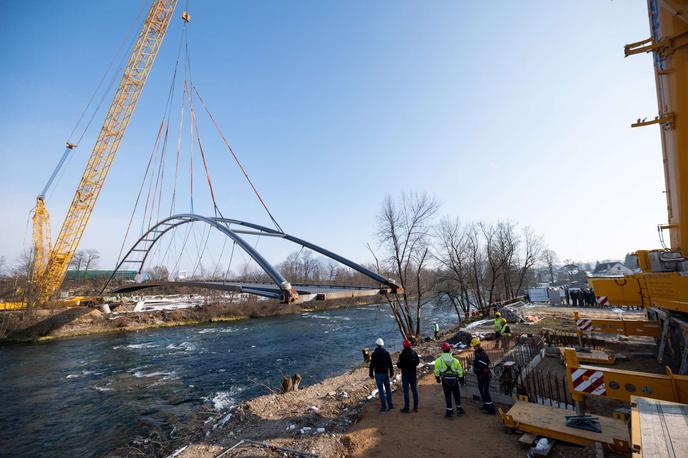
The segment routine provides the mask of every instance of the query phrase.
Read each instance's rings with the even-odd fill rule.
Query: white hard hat
[[[381,346],[381,347],[384,346],[384,342],[382,338],[378,338],[376,341],[376,345]]]

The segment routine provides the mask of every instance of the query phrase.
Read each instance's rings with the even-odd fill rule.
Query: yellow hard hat
[[[497,311],[495,314],[496,317],[501,317],[501,313]]]
[[[478,337],[473,337],[470,343],[471,345],[471,347],[475,347],[479,345],[480,343],[480,338]]]

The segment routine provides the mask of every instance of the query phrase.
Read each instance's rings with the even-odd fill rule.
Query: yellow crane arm
[[[38,302],[46,302],[59,289],[82,236],[103,185],[158,52],[177,4],[177,0],[154,0],[133,47],[126,67],[79,184],[56,241],[52,249],[44,271],[38,282]]]

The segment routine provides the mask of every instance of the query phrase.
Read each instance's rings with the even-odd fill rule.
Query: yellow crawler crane
[[[652,120],[639,120],[631,127],[641,127],[655,124],[660,125],[667,200],[668,224],[658,225],[661,240],[666,230],[669,234],[670,246],[654,250],[640,250],[635,252],[640,272],[616,278],[593,278],[589,280],[597,296],[606,296],[610,304],[644,306],[647,310],[649,319],[657,321],[662,326],[658,359],[665,360],[680,373],[688,373],[688,328],[684,314],[688,313],[688,62],[688,0],[648,0],[648,7],[651,37],[625,46],[625,55],[630,56],[641,53],[653,53],[658,105],[658,115]]]
[[[54,246],[50,250],[49,217],[44,202],[44,193],[38,197],[33,219],[34,265],[33,279],[37,292],[38,303],[47,303],[58,290],[62,283],[69,265],[72,260],[127,127],[165,35],[178,0],[154,0],[139,33],[103,124]],[[63,160],[73,146],[68,144]]]

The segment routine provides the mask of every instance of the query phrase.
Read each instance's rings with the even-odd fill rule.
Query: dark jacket
[[[477,377],[477,378],[482,380],[491,378],[491,373],[489,368],[490,364],[489,356],[483,348],[481,348],[474,352],[473,371]]]
[[[416,378],[416,368],[420,362],[419,358],[416,352],[411,348],[404,348],[401,352],[398,359],[397,366],[401,371],[403,376]]]
[[[372,377],[374,373],[379,374],[389,373],[390,378],[394,376],[394,370],[390,354],[382,347],[377,347],[372,354],[370,363],[369,368],[369,375]]]

